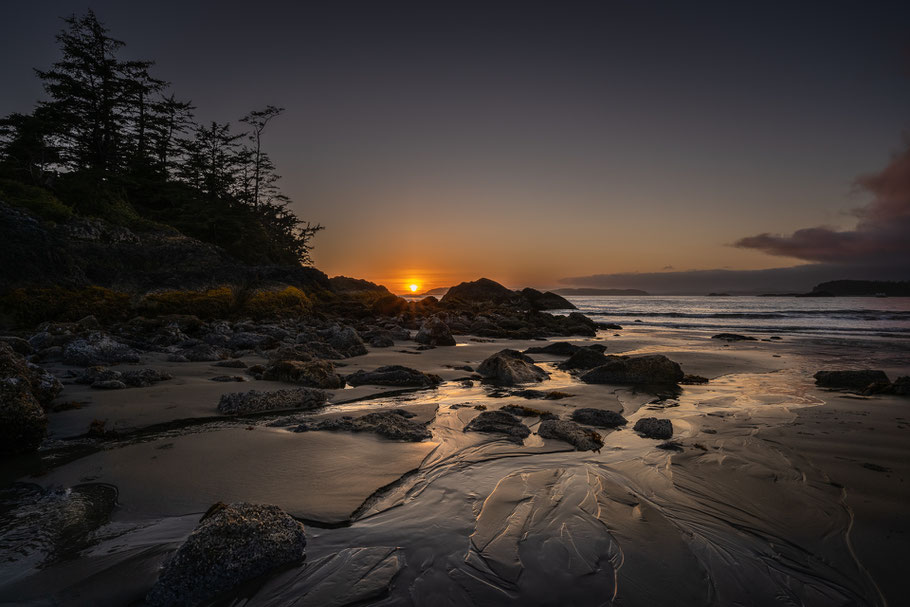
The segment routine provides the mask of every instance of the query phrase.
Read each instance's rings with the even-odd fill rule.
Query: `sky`
[[[327,226],[315,239],[314,264],[326,273],[370,279],[402,292],[412,282],[427,290],[485,276],[512,286],[625,286],[645,279],[678,281],[695,271],[734,271],[748,288],[754,271],[811,264],[844,277],[910,277],[910,168],[903,135],[910,125],[910,4],[865,2],[598,2],[498,3],[294,2],[75,2],[48,0],[37,3],[6,3],[0,23],[0,114],[29,110],[43,92],[31,69],[47,67],[58,57],[53,35],[61,28],[60,17],[92,7],[114,36],[126,41],[126,56],[156,60],[155,75],[169,81],[178,98],[193,100],[198,120],[235,120],[250,110],[274,103],[287,109],[265,134],[264,144],[283,176],[283,187],[301,218]]]

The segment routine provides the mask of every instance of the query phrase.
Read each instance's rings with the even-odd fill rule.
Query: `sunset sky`
[[[371,279],[403,292],[413,282],[426,289],[486,276],[512,286],[554,287],[567,277],[721,269],[754,270],[815,262],[883,266],[889,258],[910,259],[910,161],[894,160],[910,122],[910,6],[902,3],[716,3],[646,2],[472,4],[468,3],[312,3],[242,2],[195,3],[162,1],[151,3],[93,1],[92,7],[133,56],[157,60],[156,74],[171,81],[178,97],[193,100],[199,120],[232,120],[269,102],[288,109],[264,137],[300,216],[328,227],[316,239],[315,264],[325,272]],[[85,11],[85,3],[48,1],[6,7],[0,25],[2,48],[0,114],[29,110],[42,92],[30,69],[54,62],[58,16]],[[772,236],[820,226],[849,233],[801,232],[794,240]],[[857,185],[860,175],[878,175]],[[850,210],[869,205],[859,216]]]

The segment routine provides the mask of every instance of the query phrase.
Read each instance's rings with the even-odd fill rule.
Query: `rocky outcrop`
[[[593,344],[582,346],[567,342],[555,342],[544,346],[537,346],[528,348],[522,353],[529,354],[548,354],[560,356],[570,356],[583,349],[586,349],[602,353],[607,349],[601,344]]]
[[[712,340],[713,339],[731,342],[740,341],[757,341],[755,337],[742,335],[738,334],[728,333],[720,333],[712,336]]]
[[[676,384],[684,378],[684,374],[679,364],[662,355],[643,355],[645,356],[627,357],[608,356],[609,361],[605,364],[592,369],[579,378],[586,383],[603,384],[641,384],[664,385]]]
[[[672,422],[667,419],[659,419],[655,417],[640,418],[634,425],[633,430],[646,438],[665,440],[670,439],[673,434]]]
[[[75,377],[75,383],[89,385],[94,388],[100,388],[105,389],[125,387],[148,387],[156,383],[172,379],[170,374],[150,368],[120,372],[116,370],[101,366],[93,366],[85,369]]]
[[[420,423],[412,420],[413,414],[401,409],[371,413],[359,417],[345,416],[339,418],[301,424],[294,429],[295,432],[301,432],[319,430],[361,432],[372,432],[389,439],[403,441],[418,442],[432,437],[425,423]]]
[[[45,435],[47,424],[47,418],[44,410],[59,393],[63,386],[56,378],[40,367],[29,363],[6,342],[0,342],[0,452],[17,453],[32,451],[38,448]]]
[[[625,425],[629,422],[620,414],[614,411],[592,408],[580,408],[574,410],[571,416],[574,421],[583,424],[603,428],[614,428]]]
[[[531,358],[515,350],[505,349],[485,359],[476,371],[486,380],[502,385],[510,386],[518,384],[544,381],[549,378],[549,374],[535,364]]]
[[[557,420],[546,420],[541,422],[537,432],[542,438],[561,440],[573,445],[579,451],[599,451],[604,443],[602,438],[598,432],[583,428],[573,421]]]
[[[108,335],[101,333],[95,333],[86,338],[79,338],[69,342],[63,349],[63,362],[70,365],[85,367],[121,363],[137,363],[141,360],[138,352],[125,344],[119,342]]]
[[[351,327],[336,327],[332,328],[328,335],[326,340],[331,347],[346,357],[353,357],[367,354],[367,350],[365,344],[356,331]]]
[[[438,385],[443,380],[437,375],[424,373],[420,371],[400,365],[391,365],[380,367],[371,371],[360,370],[346,377],[347,382],[353,386],[357,386],[366,384],[402,387],[432,387]]]
[[[558,365],[560,369],[569,370],[589,370],[607,363],[611,360],[601,352],[588,348],[580,348],[575,352],[565,361]]]
[[[550,291],[542,292],[529,287],[520,291],[520,294],[530,307],[537,310],[548,310],[577,309],[576,306],[561,296]]]
[[[455,346],[456,342],[447,324],[438,317],[434,316],[425,320],[421,326],[415,337],[415,341],[420,344],[438,346]]]
[[[262,379],[269,380],[287,382],[309,387],[324,389],[339,389],[344,387],[345,381],[335,370],[334,364],[329,361],[321,360],[304,361],[290,360],[274,362],[265,368]]]
[[[493,411],[483,411],[463,428],[465,432],[476,432],[501,434],[508,440],[520,444],[530,435],[530,429],[516,416],[500,410]]]
[[[481,278],[475,281],[461,283],[449,289],[442,299],[442,303],[487,303],[491,302],[500,303],[509,301],[515,297],[515,292],[492,280],[485,278]]]
[[[822,387],[855,391],[863,391],[875,384],[890,384],[890,380],[883,370],[870,370],[848,370],[818,371],[814,376],[817,385]]]
[[[227,505],[219,503],[212,506],[189,537],[166,562],[156,582],[147,595],[146,602],[155,607],[189,606],[201,604],[242,583],[282,567],[302,562],[305,556],[306,540],[304,526],[276,506],[252,504],[240,502]]]
[[[236,415],[275,410],[289,410],[293,409],[312,410],[322,406],[329,400],[329,394],[321,390],[310,388],[293,389],[270,391],[262,391],[252,390],[248,392],[240,392],[223,394],[217,407],[218,412],[224,415]]]

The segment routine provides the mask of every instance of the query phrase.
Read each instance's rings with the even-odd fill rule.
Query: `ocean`
[[[738,296],[722,297],[696,296],[581,296],[567,298],[582,312],[598,322],[613,322],[626,326],[633,326],[736,332],[754,331],[864,337],[910,338],[910,298],[841,297],[815,298]]]

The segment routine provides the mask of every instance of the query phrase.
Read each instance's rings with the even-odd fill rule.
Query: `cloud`
[[[740,239],[734,246],[759,250],[772,255],[790,257],[812,262],[865,265],[907,265],[910,254],[910,145],[903,152],[895,156],[887,167],[879,173],[857,179],[857,186],[873,195],[873,199],[869,204],[853,211],[858,221],[853,230],[838,231],[823,226],[801,229],[788,236],[765,233]]]

